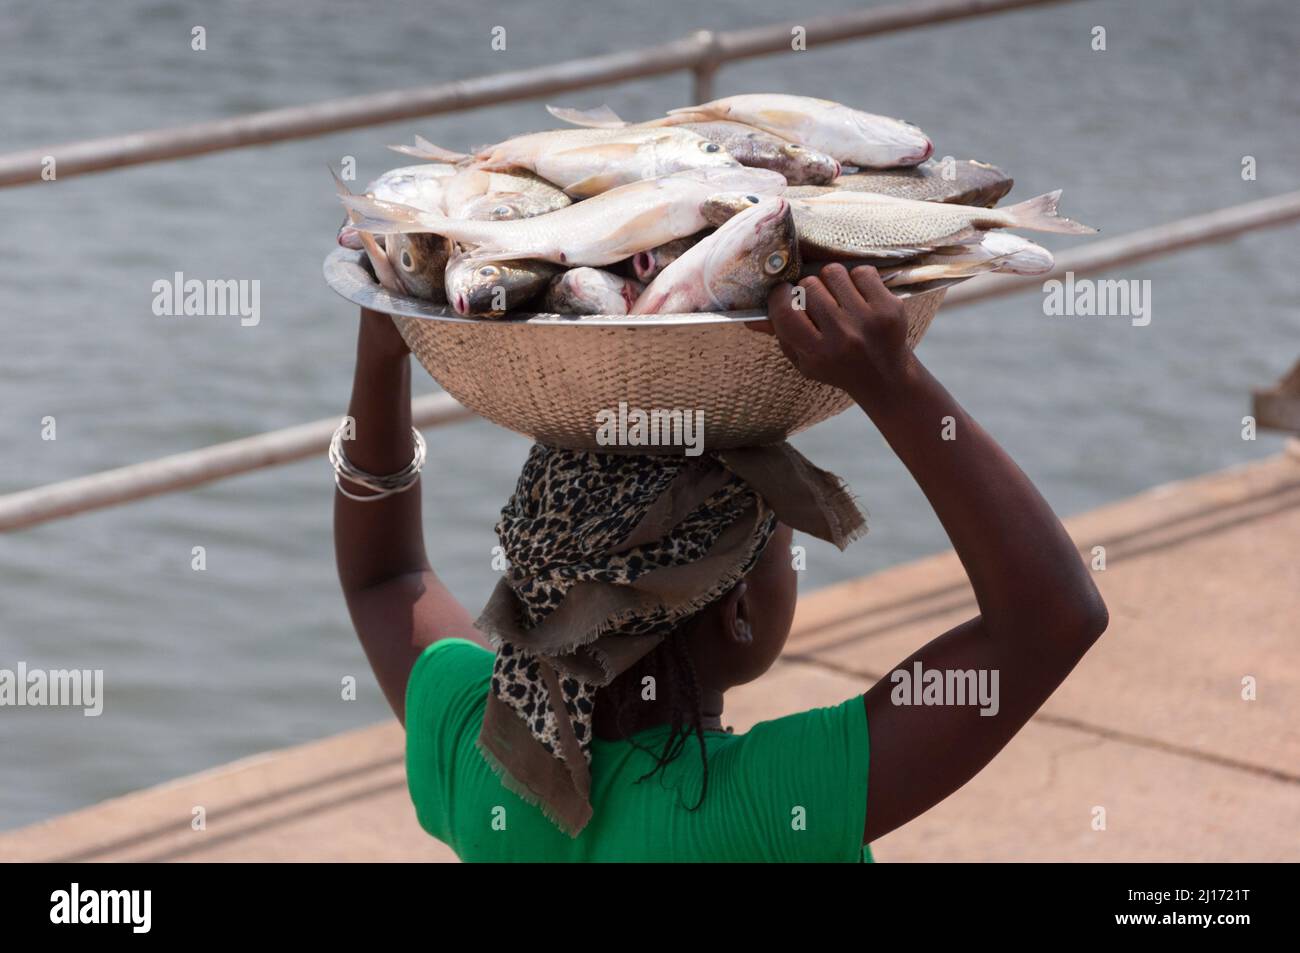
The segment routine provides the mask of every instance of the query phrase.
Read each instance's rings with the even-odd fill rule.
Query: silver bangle
[[[375,475],[359,469],[348,460],[342,448],[343,435],[348,426],[346,419],[334,432],[329,447],[328,456],[334,470],[334,479],[338,491],[348,498],[360,502],[370,502],[380,500],[409,490],[418,480],[426,459],[427,450],[425,441],[421,433],[413,427],[414,454],[410,463],[400,471],[387,475]],[[351,492],[343,486],[343,479],[372,491],[371,495],[359,495]]]

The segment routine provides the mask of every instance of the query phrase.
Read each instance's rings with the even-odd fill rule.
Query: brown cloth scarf
[[[590,745],[596,692],[655,648],[676,626],[726,593],[753,568],[779,521],[843,548],[865,530],[865,519],[840,479],[814,466],[787,442],[760,447],[707,453],[697,458],[599,453],[534,446],[496,528],[510,566],[476,623],[498,649],[478,746],[510,790],[537,806],[560,828],[575,837],[590,819]]]

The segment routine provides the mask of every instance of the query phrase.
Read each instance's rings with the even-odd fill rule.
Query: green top
[[[704,766],[694,741],[660,774],[637,784],[656,762],[628,741],[592,741],[592,819],[576,839],[561,832],[537,809],[506,789],[477,748],[493,662],[492,653],[467,641],[449,638],[427,647],[413,667],[406,695],[406,762],[409,790],[421,826],[467,861],[674,862],[709,861],[871,861],[870,849],[862,847],[870,750],[863,698],[859,695],[836,707],[820,708],[757,724],[746,734],[707,731],[708,791],[698,811],[687,809],[698,801]],[[657,750],[669,728],[660,725],[635,735],[638,743]]]

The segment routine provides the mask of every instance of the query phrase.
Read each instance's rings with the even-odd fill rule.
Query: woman
[[[975,776],[1033,715],[1107,627],[1107,611],[1069,536],[1025,475],[928,372],[907,346],[904,308],[871,268],[831,265],[802,282],[805,308],[788,284],[772,289],[766,327],[801,373],[847,391],[877,426],[928,497],[969,575],[980,613],[898,663],[901,670],[997,672],[999,696],[992,716],[973,704],[895,705],[889,677],[841,704],[768,721],[739,736],[722,729],[724,692],[761,676],[780,655],[793,617],[796,579],[788,557],[792,526],[844,545],[861,530],[860,519],[839,482],[786,446],[687,458],[633,458],[534,448],[498,529],[511,567],[476,624],[442,585],[424,557],[417,478],[423,450],[410,426],[408,351],[386,316],[363,312],[350,414],[356,435],[333,455],[340,475],[335,514],[337,561],[350,613],[382,689],[407,731],[408,782],[421,824],[467,860],[869,860],[863,846],[924,812]]]

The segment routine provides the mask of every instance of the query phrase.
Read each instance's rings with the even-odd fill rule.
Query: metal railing
[[[717,68],[724,63],[790,50],[795,23],[720,33],[704,31],[668,44],[451,83],[341,99],[164,129],[90,140],[0,155],[0,187],[40,181],[47,156],[56,158],[58,178],[260,144],[317,136],[354,128],[476,108],[685,70],[694,72],[696,102],[710,99]],[[338,418],[330,418],[0,496],[0,532],[14,530],[324,454]],[[1300,221],[1300,191],[1185,218],[1116,238],[1096,241],[1059,256],[1052,273],[1032,278],[990,275],[968,281],[948,292],[947,305],[957,306],[1030,289],[1071,272],[1086,275],[1194,246],[1228,239],[1251,230]],[[901,30],[1071,0],[925,0],[814,20],[801,25],[808,48]],[[413,400],[413,423],[424,429],[475,417],[447,394]]]
[[[723,32],[702,31],[682,39],[652,47],[422,87],[350,97],[167,128],[73,142],[0,155],[0,187],[40,182],[49,158],[54,158],[57,179],[117,168],[251,146],[324,135],[351,129],[479,108],[687,70],[694,72],[694,102],[711,100],[713,79],[721,64],[792,50],[792,29],[801,28],[807,48],[991,14],[1067,2],[1074,0],[923,0],[790,24]]]
[[[16,530],[76,514],[195,486],[324,453],[339,418],[331,418],[73,479],[0,496],[0,532]],[[991,275],[972,279],[950,290],[944,305],[959,306],[1041,287],[1043,282],[1070,273],[1081,276],[1167,254],[1177,250],[1229,239],[1248,231],[1300,221],[1300,190],[1283,195],[1197,215],[1116,238],[1096,241],[1061,254],[1052,272],[1031,278]],[[425,429],[477,416],[446,394],[437,394],[413,401],[413,423]]]

